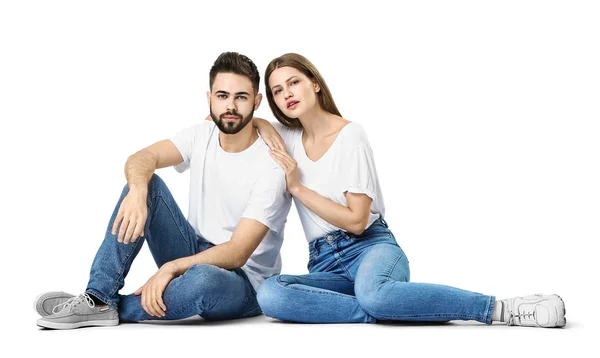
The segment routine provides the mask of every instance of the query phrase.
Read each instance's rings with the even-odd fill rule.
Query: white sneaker
[[[565,313],[566,312],[564,303],[560,296],[555,294],[549,295],[535,294],[532,295],[501,300],[503,307],[502,316],[502,321],[506,321],[507,325],[551,328],[549,327],[564,327],[566,323]]]

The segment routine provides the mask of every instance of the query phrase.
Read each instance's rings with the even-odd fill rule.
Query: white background
[[[562,356],[588,348],[597,355],[598,296],[597,292],[600,197],[599,185],[600,13],[594,1],[476,1],[362,2],[304,1],[253,1],[166,2],[151,1],[3,1],[0,6],[0,90],[2,222],[2,290],[3,350],[18,349],[20,355],[81,356],[217,356],[377,355],[413,357],[432,354]],[[262,75],[270,59],[290,51],[305,55],[322,72],[344,117],[364,125],[373,148],[387,209],[387,221],[411,261],[412,281],[440,283],[503,297],[541,292],[561,294],[567,304],[568,327],[562,330],[526,329],[466,322],[443,325],[303,325],[278,323],[264,317],[219,324],[198,321],[168,325],[142,324],[68,331],[44,331],[37,328],[31,303],[38,293],[49,290],[84,291],[91,263],[125,180],[122,167],[128,155],[203,119],[207,113],[208,69],[223,51],[239,51],[254,60]],[[306,273],[307,248],[295,209],[290,212],[283,251],[284,273]],[[156,269],[147,249],[143,249],[133,266],[123,292],[136,290]],[[158,172],[166,181],[186,214],[188,177],[165,168]],[[266,99],[256,114],[273,121]]]

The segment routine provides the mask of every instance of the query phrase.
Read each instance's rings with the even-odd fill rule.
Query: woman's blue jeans
[[[120,319],[124,321],[163,320],[181,319],[197,315],[210,320],[221,320],[255,316],[261,314],[256,298],[256,293],[242,269],[227,270],[211,265],[194,265],[183,274],[170,282],[163,293],[163,300],[167,308],[165,317],[160,318],[151,316],[142,309],[141,296],[117,294],[124,285],[124,280],[134,259],[146,241],[158,267],[177,258],[194,255],[212,247],[212,243],[197,235],[180,210],[165,183],[160,177],[154,175],[149,183],[147,203],[148,207],[148,216],[144,230],[145,236],[129,244],[118,243],[116,236],[110,232],[122,201],[128,192],[127,185],[123,190],[108,224],[104,239],[94,259],[86,292],[91,294],[118,310]]]
[[[265,315],[285,321],[316,323],[373,322],[380,320],[424,321],[474,320],[490,324],[495,302],[495,297],[442,285],[410,282],[409,260],[398,245],[386,222],[381,217],[360,235],[349,234],[340,230],[331,233],[310,243],[309,275],[279,275],[268,279],[258,290],[258,302]]]

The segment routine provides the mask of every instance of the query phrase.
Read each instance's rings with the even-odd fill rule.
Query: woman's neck
[[[338,117],[330,113],[323,110],[319,107],[315,105],[315,109],[298,118],[303,126],[305,138],[312,141],[318,138],[324,137],[330,134]]]

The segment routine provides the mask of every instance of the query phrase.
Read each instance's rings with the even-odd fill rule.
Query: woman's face
[[[274,100],[278,108],[289,118],[298,118],[318,105],[317,97],[316,93],[320,90],[319,86],[298,70],[292,67],[280,67],[273,71],[269,78],[269,85],[273,95]]]

